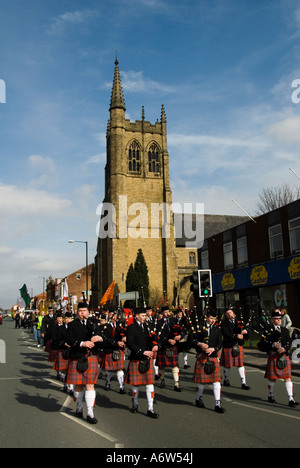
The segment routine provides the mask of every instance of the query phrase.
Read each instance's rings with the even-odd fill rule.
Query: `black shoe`
[[[111,389],[110,383],[106,382],[105,390],[108,391],[110,391],[110,387]]]
[[[155,375],[155,381],[160,380],[160,379],[159,375]]]
[[[215,412],[220,414],[224,414],[226,411],[225,409],[220,406],[215,406]]]
[[[134,403],[134,399],[132,399],[132,408],[130,410],[131,414],[132,412],[133,414],[138,412],[138,405]]]
[[[248,385],[244,384],[243,383],[241,388],[244,390],[250,390],[250,387]]]
[[[184,369],[187,369],[191,367],[190,365],[184,365]]]
[[[225,378],[223,385],[223,386],[228,387],[232,386],[230,385],[230,381],[226,379]]]
[[[268,398],[268,402],[273,404],[277,403],[276,402],[274,398],[274,396],[269,396]]]
[[[98,420],[94,417],[87,416],[87,417],[86,419],[88,423],[94,425],[98,423]]]
[[[135,405],[134,404],[130,410],[131,414],[132,412],[133,414],[138,412],[138,406]]]
[[[147,416],[153,419],[157,419],[159,416],[158,414],[153,411],[148,410],[147,412]]]
[[[83,412],[81,411],[76,411],[75,415],[78,419],[82,419],[83,417]]]
[[[290,400],[289,403],[289,407],[293,407],[291,408],[298,406],[299,404],[293,400]]]
[[[200,399],[196,399],[196,406],[199,408],[205,408],[205,406],[203,402],[202,398],[198,398]]]
[[[178,386],[175,385],[174,390],[176,392],[182,392],[182,389]]]
[[[165,389],[165,380],[163,379],[159,385],[159,388],[164,389]]]
[[[126,391],[124,387],[120,388],[120,389],[119,393],[123,395],[126,394]]]

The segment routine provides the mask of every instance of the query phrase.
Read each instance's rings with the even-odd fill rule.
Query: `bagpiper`
[[[95,335],[95,325],[89,319],[89,311],[85,302],[78,304],[77,317],[74,321],[69,324],[67,334],[67,343],[70,347],[69,358],[69,363],[66,383],[70,385],[74,385],[74,396],[77,402],[76,411],[76,415],[79,419],[83,417],[83,398],[85,398],[87,409],[87,422],[91,424],[97,424],[98,422],[94,415],[94,408],[96,397],[94,386],[97,382],[98,370],[97,348],[95,343],[104,341],[102,337]]]
[[[237,322],[235,313],[231,309],[226,311],[224,319],[221,324],[221,329],[223,337],[223,348],[221,358],[221,365],[224,369],[224,386],[229,387],[230,383],[229,378],[231,367],[237,367],[241,381],[243,390],[248,390],[251,388],[247,385],[246,378],[246,373],[244,365],[244,351],[243,347],[245,340],[249,338],[248,332],[246,329],[242,329]]]
[[[289,332],[286,328],[281,326],[282,322],[282,313],[277,309],[272,313],[270,326],[259,345],[260,350],[267,352],[268,356],[268,360],[265,375],[265,377],[268,381],[268,388],[269,392],[267,401],[273,404],[276,403],[274,396],[274,389],[276,381],[280,379],[284,381],[289,400],[289,406],[292,407],[298,406],[294,399],[291,366],[291,362],[288,354],[291,347],[291,340]]]
[[[129,364],[126,376],[125,383],[126,383],[132,386],[132,407],[130,411],[134,414],[138,412],[138,403],[139,391],[141,386],[146,386],[146,393],[148,404],[147,416],[153,419],[157,419],[159,416],[154,410],[154,400],[155,396],[154,391],[155,374],[154,371],[153,358],[154,354],[158,349],[156,338],[145,325],[147,315],[145,309],[140,307],[135,310],[135,318],[133,323],[127,328],[127,346],[131,352],[129,358]]]
[[[216,312],[207,310],[206,315],[201,326],[190,335],[190,347],[195,348],[197,353],[195,367],[193,377],[193,382],[197,383],[197,393],[196,406],[200,408],[205,408],[202,398],[206,384],[212,384],[215,401],[215,412],[222,414],[226,411],[221,405],[221,369],[218,354],[222,347],[222,334],[220,328],[216,326],[217,316]]]
[[[165,368],[172,368],[172,373],[174,381],[174,391],[181,392],[182,390],[179,383],[179,359],[178,344],[182,337],[183,330],[181,326],[176,323],[170,316],[170,311],[168,306],[162,307],[162,313],[163,317],[160,321],[159,325],[159,329],[161,346],[157,355],[156,364],[159,368],[159,376],[161,380],[159,387],[161,388],[165,388],[165,381],[164,377],[165,373]]]
[[[109,391],[111,387],[111,379],[114,371],[117,373],[117,379],[120,387],[119,394],[125,394],[126,392],[124,386],[124,377],[125,357],[125,345],[123,337],[123,330],[120,322],[117,322],[117,312],[114,312],[109,323],[105,324],[103,328],[103,334],[105,338],[105,344],[102,352],[103,356],[101,364],[100,364],[102,371],[106,371],[106,390]]]

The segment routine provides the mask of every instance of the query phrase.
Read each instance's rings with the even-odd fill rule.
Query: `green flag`
[[[31,300],[29,295],[28,292],[26,284],[24,284],[22,288],[18,291],[20,291],[20,294],[25,303],[25,306],[27,309],[30,304]]]

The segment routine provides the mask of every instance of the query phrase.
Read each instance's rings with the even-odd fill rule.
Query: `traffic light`
[[[193,293],[195,298],[199,298],[199,292],[200,292],[199,288],[200,284],[199,281],[200,277],[199,274],[199,270],[197,270],[193,272],[192,276],[190,276],[190,282],[192,283],[190,287],[190,289]]]
[[[201,270],[199,271],[200,283],[200,287],[199,296],[203,298],[213,297],[212,283],[212,279],[211,270]]]

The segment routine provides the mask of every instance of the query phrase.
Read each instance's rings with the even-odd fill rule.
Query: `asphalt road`
[[[189,355],[190,370],[181,369],[181,385],[184,391],[180,394],[174,392],[171,371],[166,372],[166,390],[156,389],[156,401],[155,410],[161,417],[157,420],[152,420],[146,417],[147,404],[144,389],[140,394],[139,414],[130,414],[131,400],[130,387],[126,395],[119,395],[116,378],[112,382],[112,389],[109,393],[104,390],[104,380],[99,380],[96,388],[97,394],[97,406],[94,413],[100,424],[91,427],[83,420],[79,420],[74,417],[75,405],[72,398],[62,392],[62,384],[58,382],[44,351],[36,347],[28,330],[15,330],[13,322],[5,320],[0,329],[0,339],[5,341],[6,349],[6,363],[0,364],[0,448],[98,448],[107,449],[109,453],[122,453],[114,449],[159,449],[165,451],[171,449],[181,452],[185,449],[222,448],[242,447],[247,448],[300,447],[300,408],[293,409],[288,407],[284,383],[278,382],[275,388],[276,405],[270,405],[267,401],[267,387],[262,369],[247,368],[247,380],[252,389],[248,392],[242,391],[236,369],[232,370],[230,388],[222,388],[222,403],[227,412],[223,415],[214,413],[214,400],[211,387],[207,387],[204,395],[205,409],[195,408],[196,391],[192,379],[192,374],[195,356]],[[300,378],[294,378],[295,397],[300,400]]]

